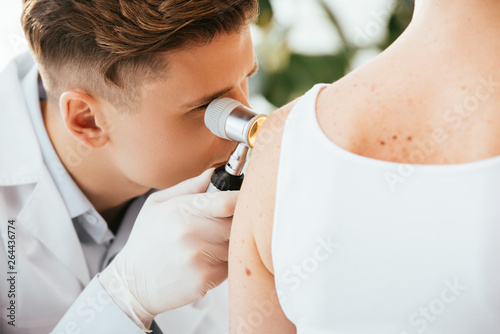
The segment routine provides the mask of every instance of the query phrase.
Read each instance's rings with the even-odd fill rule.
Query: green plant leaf
[[[259,12],[260,10],[259,17],[257,23],[258,26],[264,27],[270,24],[272,20],[273,16],[273,10],[269,0],[259,0]]]

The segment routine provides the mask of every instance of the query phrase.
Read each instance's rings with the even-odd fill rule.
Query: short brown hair
[[[219,34],[235,32],[257,16],[258,8],[257,0],[46,0],[25,0],[22,18],[23,28],[33,54],[39,66],[43,81],[49,95],[58,99],[64,88],[84,88],[90,93],[107,98],[114,104],[123,106],[122,98],[130,98],[130,91],[123,95],[123,90],[164,75],[167,65],[161,54],[193,45],[203,45],[209,43]]]

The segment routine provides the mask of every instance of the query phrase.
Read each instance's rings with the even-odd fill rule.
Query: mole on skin
[[[251,271],[247,268],[245,268],[245,272],[247,276],[251,276]]]
[[[379,141],[380,145],[385,146],[386,144],[386,142],[384,141]],[[410,136],[408,136],[407,139],[408,141],[412,141],[414,139]],[[396,136],[395,134],[392,138],[393,140],[397,140],[398,138],[397,134]]]

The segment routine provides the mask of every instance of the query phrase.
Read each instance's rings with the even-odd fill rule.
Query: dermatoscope
[[[244,176],[243,169],[247,159],[248,150],[254,147],[258,131],[267,118],[267,116],[262,114],[258,114],[238,101],[230,98],[216,99],[210,103],[205,113],[205,123],[207,127],[212,133],[221,138],[238,142],[238,146],[232,154],[227,164],[216,169],[213,174],[207,192],[226,191],[233,191],[240,190]]]

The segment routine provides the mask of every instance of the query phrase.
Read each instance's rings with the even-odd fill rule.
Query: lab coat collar
[[[43,164],[41,153],[28,115],[26,102],[21,85],[21,81],[26,76],[27,70],[27,63],[35,64],[27,54],[10,62],[0,74],[0,103],[1,107],[0,118],[0,123],[2,126],[2,131],[0,131],[0,150],[2,157],[0,165],[0,186],[11,186],[35,183],[38,179],[40,170]],[[19,66],[18,62],[23,65]]]
[[[24,54],[10,63],[0,74],[0,104],[2,108],[0,115],[0,123],[2,127],[0,134],[0,154],[2,162],[0,166],[0,186],[16,186],[28,184],[35,184],[31,195],[17,217],[17,223],[24,226],[69,270],[75,275],[84,286],[91,280],[82,249],[68,212],[56,186],[43,162],[42,154],[28,113],[28,103],[37,103],[37,80],[33,82],[34,91],[29,92],[25,95],[21,83],[28,73],[28,68],[36,65],[29,54]]]
[[[22,210],[17,218],[17,224],[22,225],[42,243],[52,254],[55,258],[59,261],[71,272],[76,276],[84,288],[90,281],[90,274],[78,236],[75,230],[71,219],[65,207],[62,199],[46,167],[42,166],[39,179],[28,202]]]

